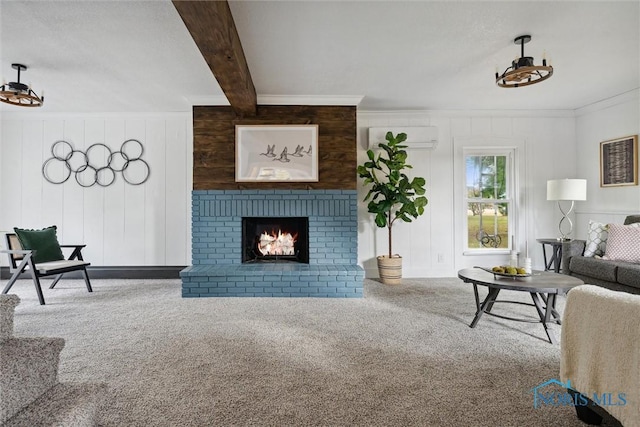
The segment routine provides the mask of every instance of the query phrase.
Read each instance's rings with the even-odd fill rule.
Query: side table
[[[555,238],[541,238],[535,240],[542,245],[545,268],[545,271],[549,271],[552,270],[552,265],[554,273],[560,273],[561,262],[562,256],[562,245],[563,241]],[[551,256],[548,260],[546,249],[547,245],[552,247]]]

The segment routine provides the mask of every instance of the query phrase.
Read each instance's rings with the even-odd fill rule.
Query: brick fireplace
[[[193,121],[192,260],[194,264],[181,271],[183,297],[236,296],[259,297],[363,297],[364,270],[357,264],[357,168],[356,106],[258,105],[255,116],[241,117],[229,106],[193,106]],[[235,182],[235,133],[237,125],[269,125],[318,124],[318,182]],[[253,257],[255,242],[246,242],[256,237],[243,237],[242,222],[252,218],[260,218],[270,224],[271,220],[300,218],[307,232],[305,249],[299,247],[305,239],[297,240],[295,250],[299,257],[281,256]]]
[[[230,296],[301,297],[362,297],[364,272],[357,264],[357,190],[275,190],[194,190],[192,194],[192,243],[193,265],[181,271],[183,297]],[[256,260],[247,255],[247,236],[243,232],[243,220],[259,218],[277,220],[291,218],[309,225],[303,257],[298,259],[287,257],[271,257]]]

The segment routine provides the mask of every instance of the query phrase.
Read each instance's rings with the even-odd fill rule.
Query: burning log
[[[287,232],[283,233],[280,229],[277,234],[272,232],[271,234],[267,233],[266,231],[261,234],[258,243],[258,251],[264,256],[291,256],[295,255],[295,247],[296,237]]]

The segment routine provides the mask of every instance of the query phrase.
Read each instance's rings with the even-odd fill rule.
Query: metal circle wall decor
[[[124,181],[131,185],[140,185],[148,180],[150,173],[149,163],[142,159],[144,148],[141,142],[135,139],[127,139],[121,146],[119,151],[114,151],[104,143],[96,143],[90,146],[84,151],[74,149],[71,143],[63,140],[56,141],[51,148],[52,157],[45,160],[42,166],[43,177],[52,184],[63,184],[74,174],[75,181],[82,187],[87,188],[97,184],[103,187],[111,186],[116,180],[117,173],[121,173]],[[133,144],[137,144],[137,149],[133,148]]]

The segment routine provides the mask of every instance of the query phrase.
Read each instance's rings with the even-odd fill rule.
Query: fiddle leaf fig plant
[[[396,220],[411,222],[424,213],[428,200],[424,195],[426,180],[421,177],[410,178],[402,171],[413,167],[406,163],[407,157],[406,146],[401,144],[407,139],[406,133],[400,133],[394,136],[392,132],[387,132],[385,138],[387,142],[378,144],[382,151],[376,155],[372,149],[367,151],[368,160],[364,164],[357,166],[357,173],[364,181],[365,187],[371,186],[363,201],[368,201],[368,212],[375,214],[375,222],[378,227],[388,227],[388,257],[392,258],[392,227]]]

